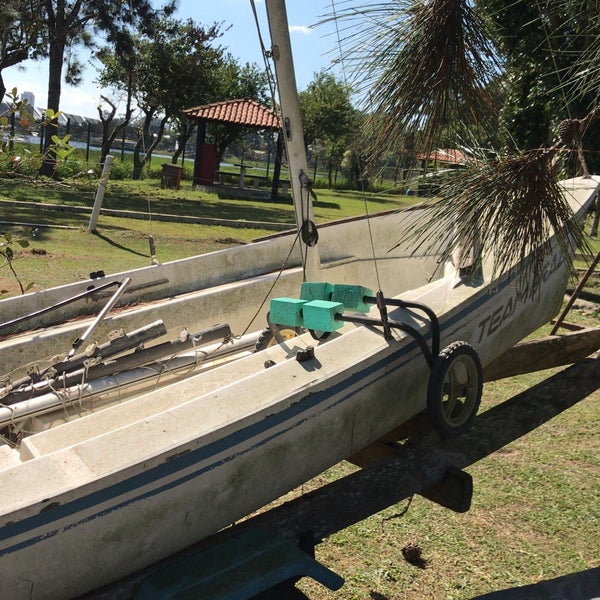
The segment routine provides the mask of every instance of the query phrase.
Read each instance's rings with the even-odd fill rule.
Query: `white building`
[[[35,96],[33,92],[25,91],[20,94],[21,100],[27,100],[29,105],[33,108],[35,107]]]

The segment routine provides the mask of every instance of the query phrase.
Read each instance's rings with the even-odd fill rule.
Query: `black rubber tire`
[[[480,406],[483,387],[483,376],[481,362],[474,348],[466,342],[457,340],[442,350],[433,365],[430,376],[427,395],[427,408],[435,428],[445,437],[453,437],[465,432],[470,428]]]
[[[309,332],[312,337],[317,341],[323,341],[327,339],[331,334],[331,332],[325,331],[318,331],[310,329]]]

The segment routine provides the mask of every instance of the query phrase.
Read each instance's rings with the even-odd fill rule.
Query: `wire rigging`
[[[366,219],[375,273],[378,289],[381,290],[381,283],[377,257],[376,256],[373,233],[372,229],[367,197],[365,191],[363,178],[360,177],[361,194],[363,198],[363,202],[367,219]],[[340,58],[340,62],[342,70],[342,76],[346,87],[348,90],[348,80],[343,53],[336,8],[335,0],[331,0],[332,14],[335,25],[336,37]],[[363,171],[362,157],[359,152],[355,152],[360,175]]]
[[[275,78],[270,64],[268,60],[269,52],[266,48],[262,34],[255,3],[255,0],[250,0],[250,1],[260,45],[266,72],[267,72],[267,77],[273,109],[276,113],[280,114],[277,108],[275,98],[276,98],[275,87]]]
[[[542,25],[547,46],[550,52],[556,76],[559,82],[559,86],[563,99],[566,111],[569,118],[572,118],[569,103],[567,98],[559,68],[557,63],[555,54],[551,42],[546,21],[543,15],[539,0],[536,0],[536,7],[539,14]]]

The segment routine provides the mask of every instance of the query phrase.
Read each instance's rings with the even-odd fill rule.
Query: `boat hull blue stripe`
[[[248,453],[284,435],[315,414],[315,409],[320,404],[324,405],[323,410],[328,410],[347,401],[353,396],[374,383],[372,376],[380,372],[375,381],[381,380],[419,357],[420,353],[417,343],[411,340],[394,352],[384,351],[382,356],[367,368],[355,373],[327,389],[308,394],[302,401],[295,403],[286,409],[200,448],[190,451],[122,481],[82,497],[44,511],[36,515],[2,527],[0,531],[0,543],[45,527],[45,532],[0,550],[0,556],[14,552],[67,530],[154,496],[181,485],[221,466],[239,456]],[[453,331],[466,318],[472,318],[472,313],[493,299],[497,294],[484,290],[475,298],[471,298],[464,308],[442,323],[445,331]],[[234,452],[219,460],[145,492],[131,496],[136,490],[176,475],[216,455],[224,453],[253,439],[260,438],[256,443],[240,451]],[[64,526],[56,527],[51,524],[81,513],[91,512],[92,508],[128,494],[129,498]],[[293,421],[289,426],[265,438],[261,437],[268,431],[282,425],[287,421]],[[507,278],[496,287],[496,292],[504,290],[512,280]],[[326,405],[327,400],[341,393],[337,401]],[[430,332],[424,337],[431,338]]]
[[[82,524],[139,501],[144,500],[185,483],[221,466],[242,454],[250,452],[286,433],[314,415],[316,407],[344,390],[350,390],[334,403],[326,406],[325,411],[347,401],[354,395],[373,383],[373,378],[360,386],[360,382],[382,370],[376,381],[388,376],[392,359],[395,369],[401,368],[416,358],[417,343],[411,342],[397,351],[380,359],[369,367],[320,392],[308,394],[306,398],[282,411],[207,445],[184,454],[116,484],[4,527],[0,531],[0,542],[40,528],[48,528],[53,523],[67,518],[71,515],[87,511],[94,507],[190,468],[213,455],[222,453],[263,434],[291,419],[294,423],[246,448],[159,487],[154,488],[65,526],[57,528],[1,550],[0,556],[17,551],[24,547],[37,543],[60,532]]]

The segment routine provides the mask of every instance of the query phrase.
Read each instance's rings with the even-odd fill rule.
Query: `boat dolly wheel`
[[[443,436],[450,437],[458,435],[469,429],[480,405],[483,385],[483,376],[481,363],[477,354],[471,345],[463,341],[456,341],[443,349],[435,360],[431,370],[427,394],[427,408],[434,425]]]
[[[299,327],[280,327],[271,323],[268,318],[269,326],[263,330],[259,336],[255,345],[254,352],[258,352],[267,348],[268,347],[285,342],[303,333],[303,328]]]

